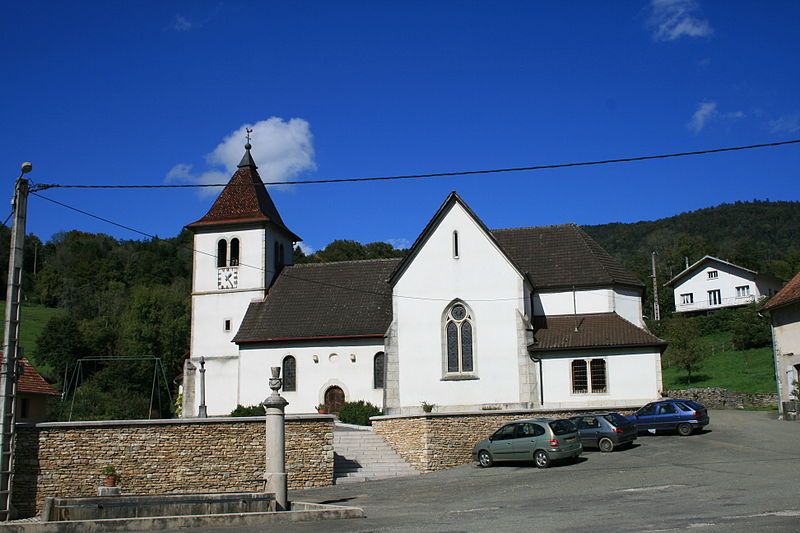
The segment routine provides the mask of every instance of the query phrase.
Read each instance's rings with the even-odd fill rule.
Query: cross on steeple
[[[248,167],[257,168],[253,159],[250,153],[252,147],[250,143],[251,138],[252,128],[246,127],[246,136],[245,153],[243,157],[238,166],[240,168]]]
[[[253,131],[253,129],[251,128],[246,127],[246,144],[249,145],[250,143],[251,137],[250,135]],[[251,148],[248,146],[246,146],[247,149]]]

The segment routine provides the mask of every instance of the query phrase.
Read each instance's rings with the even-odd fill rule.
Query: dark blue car
[[[635,423],[639,431],[648,430],[676,430],[681,436],[687,436],[709,424],[710,419],[706,408],[693,400],[669,399],[649,403],[627,418]]]

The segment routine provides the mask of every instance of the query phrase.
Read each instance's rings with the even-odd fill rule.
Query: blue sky
[[[242,152],[244,125],[256,125],[252,149],[264,177],[280,180],[385,175],[541,164],[756,143],[800,137],[799,3],[677,0],[598,2],[241,2],[31,2],[6,3],[0,26],[1,61],[0,162],[8,198],[21,161],[34,162],[33,181],[65,183],[153,183],[226,180]],[[800,200],[800,145],[742,153],[592,168],[361,185],[284,186],[270,191],[288,225],[315,249],[336,238],[412,242],[450,190],[457,190],[491,228],[576,222],[582,224],[654,219],[738,199]],[[204,214],[214,197],[191,190],[131,192],[50,190],[47,196],[166,238]],[[129,238],[138,236],[32,198],[28,230],[46,239],[56,232],[75,228]]]

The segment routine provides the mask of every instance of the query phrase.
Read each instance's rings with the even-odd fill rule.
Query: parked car
[[[575,460],[583,451],[576,427],[569,419],[527,419],[508,423],[497,430],[489,438],[476,443],[472,455],[482,467],[491,467],[495,462],[532,460],[538,468],[548,468],[552,461],[566,459]]]
[[[703,405],[691,400],[669,399],[649,403],[641,408],[628,418],[635,423],[639,431],[646,430],[677,430],[680,435],[687,436],[709,424],[710,421],[707,410]]]
[[[573,417],[569,419],[577,426],[581,443],[584,448],[598,448],[603,452],[611,452],[617,447],[631,443],[637,439],[637,428],[635,424],[619,413],[615,412],[592,414]]]

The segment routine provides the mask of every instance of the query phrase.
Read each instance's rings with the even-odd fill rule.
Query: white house
[[[487,408],[569,408],[638,406],[661,395],[660,357],[666,344],[648,332],[642,320],[642,284],[576,225],[490,230],[455,192],[447,197],[403,259],[395,259],[292,265],[292,244],[300,239],[286,227],[261,181],[248,149],[231,181],[205,216],[188,226],[195,234],[191,353],[185,367],[184,412],[188,416],[198,413],[201,357],[205,365],[207,410],[210,415],[224,415],[240,405],[254,405],[264,400],[269,366],[282,366],[288,413],[312,412],[318,404],[326,404],[335,412],[342,401],[368,400],[390,413],[417,413],[423,400],[448,411]]]
[[[797,273],[788,283],[763,306],[762,310],[769,312],[771,321],[776,378],[781,411],[783,410],[783,402],[800,399],[791,393],[799,388],[800,376],[800,273]]]
[[[706,255],[671,279],[665,285],[673,288],[676,312],[693,312],[745,305],[773,295],[780,289],[783,283],[780,279],[745,268],[711,256]]]

